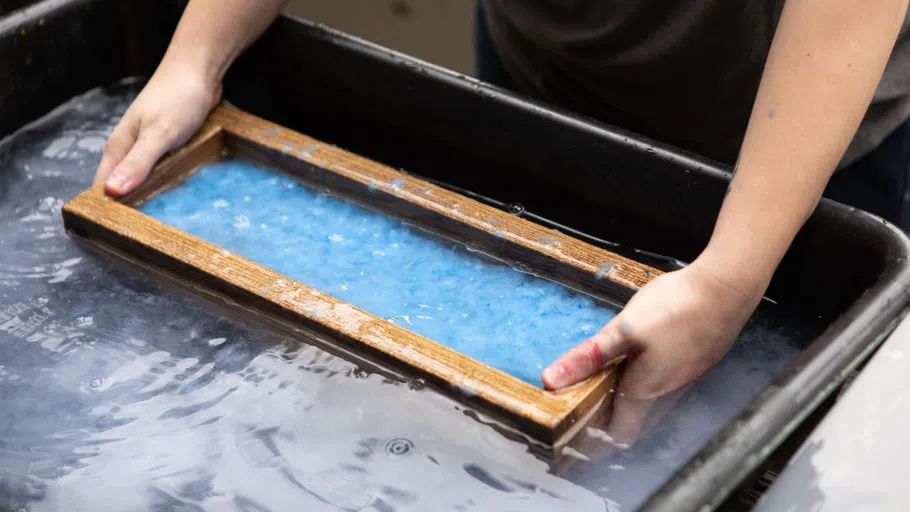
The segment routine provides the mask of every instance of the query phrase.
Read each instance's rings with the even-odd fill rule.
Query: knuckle
[[[105,141],[104,148],[104,153],[115,153],[122,150],[126,143],[122,136],[120,136],[117,134],[113,134]]]
[[[146,159],[147,152],[141,143],[137,143],[124,158],[124,162],[139,163]]]
[[[135,154],[135,152],[131,152],[131,154],[127,158],[126,157],[121,165],[122,169],[132,175],[137,175],[141,173],[141,170],[144,166],[144,158],[140,155]]]
[[[142,143],[150,148],[150,152],[158,151],[159,149],[163,150],[169,147],[177,137],[179,131],[176,124],[169,121],[159,120],[150,125],[144,130],[140,136]]]
[[[586,365],[587,364],[591,371],[596,370],[603,366],[604,360],[603,352],[599,344],[593,339],[589,339],[580,346],[580,351]]]
[[[150,128],[150,135],[151,135],[158,139],[168,139],[173,136],[174,132],[175,132],[174,123],[165,119],[159,118]]]

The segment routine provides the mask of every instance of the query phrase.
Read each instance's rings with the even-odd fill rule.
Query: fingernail
[[[568,375],[565,367],[559,363],[555,363],[545,369],[542,375],[542,379],[547,386],[553,388],[558,388],[562,387],[567,383]]]
[[[107,185],[114,188],[121,189],[125,187],[127,183],[127,179],[122,173],[118,171],[114,171],[109,177],[107,181]]]

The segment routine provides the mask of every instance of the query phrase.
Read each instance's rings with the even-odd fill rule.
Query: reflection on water
[[[466,416],[455,403],[428,390],[418,390],[361,372],[352,364],[313,347],[231,322],[205,301],[163,289],[125,263],[114,264],[72,242],[63,231],[59,211],[62,204],[90,183],[105,137],[137,91],[130,84],[78,97],[44,120],[6,141],[0,149],[0,385],[0,503],[11,510],[221,511],[344,510],[631,510],[678,468],[797,352],[785,330],[756,322],[721,365],[687,392],[649,435],[626,451],[590,451],[561,478],[554,475],[525,448]]]

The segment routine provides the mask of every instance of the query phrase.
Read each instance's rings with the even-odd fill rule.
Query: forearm
[[[796,234],[814,210],[825,187],[861,122],[884,70],[906,12],[908,0],[788,0],[784,8],[764,72],[733,179],[719,215],[712,238],[699,260],[722,273],[723,280],[748,295],[763,293],[773,273]]]
[[[229,67],[241,52],[260,36],[277,17],[288,0],[191,0],[188,5],[180,21],[161,65],[165,67],[172,66],[188,66],[203,74],[208,81],[219,82]]]

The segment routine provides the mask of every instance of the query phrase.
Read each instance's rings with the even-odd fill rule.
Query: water
[[[627,450],[613,453],[585,451],[591,462],[580,462],[560,478],[518,444],[471,418],[455,403],[420,386],[392,383],[376,375],[362,375],[355,366],[320,350],[232,320],[206,301],[165,289],[127,264],[101,258],[70,240],[62,230],[59,206],[88,186],[100,158],[99,145],[138,90],[129,84],[81,96],[0,146],[0,348],[0,508],[35,511],[88,510],[138,511],[431,510],[514,510],[631,511],[672,474],[797,353],[796,347],[810,335],[779,319],[772,308],[757,316],[723,362],[692,387],[651,433]]]
[[[247,162],[230,160],[207,165],[175,188],[154,197],[140,208],[154,218],[235,253],[539,387],[542,369],[570,348],[591,336],[615,315],[615,311],[555,283],[516,270],[468,251],[464,246],[443,242],[395,219],[302,186],[299,182]]]

